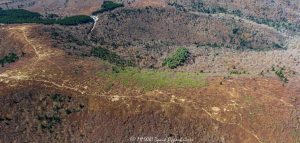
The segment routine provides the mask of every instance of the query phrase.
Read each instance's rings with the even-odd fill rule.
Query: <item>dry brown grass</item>
[[[110,66],[91,58],[81,58],[65,55],[62,50],[50,48],[51,43],[46,42],[48,37],[41,38],[33,31],[40,26],[20,26],[9,26],[7,32],[14,35],[19,35],[13,39],[24,44],[23,50],[27,52],[29,56],[11,65],[4,71],[0,72],[0,99],[5,105],[0,115],[5,116],[9,125],[1,122],[0,140],[5,141],[21,140],[36,141],[52,141],[97,142],[128,142],[131,136],[152,136],[162,138],[170,136],[191,138],[198,142],[216,142],[220,141],[235,142],[294,142],[300,140],[297,135],[299,123],[298,119],[299,115],[299,77],[293,77],[289,84],[284,85],[276,77],[225,77],[212,75],[205,79],[209,82],[206,87],[185,88],[181,89],[172,88],[157,90],[145,91],[116,82],[112,85],[106,85],[105,79],[96,75],[99,71],[109,70]],[[39,98],[46,93],[58,93],[73,97],[75,102],[65,103],[67,107],[75,107],[79,101],[83,101],[87,106],[82,112],[69,116],[61,116],[63,123],[54,127],[54,135],[50,136],[44,132],[40,132],[37,122],[32,122],[28,120],[31,115],[37,113],[39,108],[28,108],[33,103],[38,107],[44,108],[49,107],[39,102]],[[28,98],[26,93],[31,93],[32,98]],[[20,108],[25,109],[25,113],[21,114]],[[23,117],[25,120],[16,120]],[[15,130],[26,128],[26,130]],[[24,122],[29,121],[29,125]],[[47,55],[42,56],[37,54]]]

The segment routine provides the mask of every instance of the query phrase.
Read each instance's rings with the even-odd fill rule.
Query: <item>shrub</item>
[[[232,32],[234,35],[238,34],[239,30],[239,28],[234,28],[232,31]]]
[[[243,15],[242,11],[237,9],[238,10],[232,10],[231,14],[232,13],[234,15],[239,16],[237,17],[242,17]]]
[[[43,130],[47,130],[51,133],[52,133],[54,129],[54,125],[55,127],[56,125],[61,123],[62,120],[60,116],[56,114],[56,115],[51,116],[43,115],[38,115],[38,119],[41,123],[41,127]]]
[[[63,97],[59,94],[53,94],[52,96],[51,94],[51,99],[55,102],[62,102],[63,101]]]
[[[172,69],[176,68],[184,63],[188,58],[190,54],[188,50],[189,49],[184,48],[181,48],[177,49],[175,53],[171,56],[165,59],[163,63],[163,66],[166,66]]]
[[[283,82],[288,83],[288,81],[287,77],[286,77],[284,72],[285,70],[285,68],[283,67],[280,68],[275,71],[275,73]]]
[[[245,71],[232,70],[231,72],[230,70],[230,75],[237,74],[247,74],[247,72]]]
[[[70,109],[66,109],[65,112],[67,115],[71,114],[73,111]]]
[[[181,5],[175,2],[171,3],[169,3],[167,4],[174,7],[178,10],[185,11],[185,10],[184,6]]]

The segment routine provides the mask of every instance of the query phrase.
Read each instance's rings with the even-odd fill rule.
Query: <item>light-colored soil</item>
[[[248,143],[259,142],[296,142],[300,140],[299,129],[300,91],[298,87],[300,80],[298,75],[293,76],[287,85],[274,76],[263,77],[259,76],[232,76],[226,77],[208,74],[206,78],[207,86],[199,88],[185,88],[144,91],[138,88],[126,86],[117,81],[112,85],[107,85],[106,79],[96,74],[100,71],[108,70],[110,66],[98,60],[91,58],[80,58],[65,55],[62,50],[50,48],[47,37],[40,37],[33,32],[41,26],[8,26],[3,29],[25,45],[22,50],[28,54],[17,62],[10,65],[0,73],[0,100],[4,104],[6,111],[1,111],[1,116],[12,118],[7,125],[0,121],[0,141],[19,141],[25,139],[31,141],[49,141],[98,142],[129,142],[130,137],[149,136],[164,138],[170,136],[192,139],[196,142],[244,142]],[[33,113],[19,115],[21,105],[33,102],[37,107],[46,108],[35,98],[56,92],[69,96],[85,102],[86,108],[73,116],[62,116],[63,122],[54,126],[54,135],[50,137],[49,132],[42,132],[37,122],[31,122],[27,125],[16,119],[22,117],[37,121],[31,115],[35,115],[35,108],[28,110]],[[26,93],[30,93],[33,101],[28,100]],[[17,129],[28,128],[21,132]],[[67,124],[73,121],[79,124]],[[15,103],[14,99],[18,99],[19,104]],[[74,126],[76,130],[72,132],[67,130],[74,130]],[[13,131],[15,137],[11,136]],[[222,57],[226,58],[226,53]],[[256,61],[261,59],[256,57]],[[7,107],[15,107],[10,109]]]

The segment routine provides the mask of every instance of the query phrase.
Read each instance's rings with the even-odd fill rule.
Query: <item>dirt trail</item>
[[[251,135],[255,138],[256,138],[259,143],[263,143],[259,137],[254,133],[248,129],[246,128],[242,125],[240,124],[242,123],[230,123],[226,122],[214,117],[212,114],[205,109],[203,108],[201,108],[206,114],[210,116],[210,118],[219,122],[223,124],[228,124],[235,125],[242,129],[243,130],[247,133]]]
[[[55,81],[45,80],[48,79],[52,79],[46,77],[49,76],[48,74],[42,75],[42,73],[39,75],[47,78],[40,79],[39,79],[33,75],[29,72],[27,71],[37,72],[34,70],[39,70],[37,66],[37,65],[41,64],[45,64],[46,66],[49,62],[48,69],[43,69],[44,72],[54,67],[51,66],[51,64],[55,66],[59,70],[62,75],[63,71],[62,67],[51,61],[51,58],[63,55],[63,52],[49,48],[40,44],[34,40],[29,38],[28,37],[29,30],[33,27],[29,26],[17,26],[15,27],[8,28],[8,31],[12,33],[19,33],[23,36],[23,40],[27,43],[28,47],[32,48],[33,51],[35,55],[36,56],[32,58],[35,60],[31,63],[30,62],[27,64],[15,69],[9,70],[5,72],[0,74],[0,81],[7,83],[9,82],[26,81],[32,81],[41,82],[45,84],[49,84],[58,88],[62,88],[64,89],[71,90],[81,93],[79,94],[83,94],[86,92],[71,86],[67,86],[63,84],[57,83]]]
[[[99,16],[91,16],[91,17],[94,21],[93,27],[91,29],[89,33],[91,33],[94,29],[96,25],[99,18],[97,17]]]
[[[288,120],[296,124],[294,119],[286,119],[286,116],[290,116],[293,111],[299,111],[296,107],[285,98],[280,98],[285,96],[275,92],[269,92],[269,88],[270,84],[274,84],[272,88],[278,88],[281,92],[280,88],[286,88],[279,84],[275,84],[268,80],[253,80],[244,78],[245,82],[240,82],[241,79],[224,80],[223,78],[219,81],[213,82],[203,89],[186,90],[182,92],[163,90],[158,90],[146,92],[133,91],[128,93],[126,90],[116,87],[115,91],[107,92],[100,88],[104,83],[102,80],[90,82],[91,79],[95,80],[95,76],[89,79],[87,75],[75,75],[73,76],[66,72],[71,71],[67,65],[74,64],[72,60],[68,61],[63,52],[57,49],[53,49],[45,44],[42,44],[41,39],[32,38],[30,31],[32,26],[18,26],[7,29],[12,34],[22,35],[19,40],[24,42],[27,46],[27,52],[31,52],[33,56],[29,57],[29,61],[24,64],[17,67],[11,68],[0,74],[0,83],[4,83],[11,87],[24,81],[29,82],[40,83],[46,87],[52,87],[63,90],[71,91],[77,93],[81,96],[85,96],[92,100],[88,101],[93,103],[96,98],[107,100],[112,103],[123,103],[131,107],[131,102],[138,101],[142,103],[158,103],[164,110],[165,106],[177,105],[185,112],[190,112],[197,115],[193,118],[201,123],[201,118],[197,116],[203,115],[212,122],[216,122],[219,127],[233,126],[233,134],[238,131],[248,139],[248,140],[261,143],[267,141],[275,141],[261,131],[273,133],[271,134],[278,135],[277,139],[280,137],[286,137],[289,131],[294,129],[291,126],[286,132],[276,131],[278,123],[284,124],[283,121]],[[257,114],[252,121],[248,115],[253,112]],[[219,131],[225,135],[231,134],[230,133]],[[264,126],[267,122],[270,127],[266,128]],[[65,64],[58,60],[67,60]],[[96,112],[98,108],[90,107]],[[249,99],[244,99],[245,93]],[[263,117],[258,114],[267,114]],[[256,124],[250,124],[255,120]],[[269,111],[270,107],[275,109]],[[297,40],[291,43],[296,44]],[[219,84],[221,80],[223,85]],[[100,102],[95,104],[102,104]],[[101,107],[102,105],[96,105]]]

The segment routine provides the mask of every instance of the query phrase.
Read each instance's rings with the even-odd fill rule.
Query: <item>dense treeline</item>
[[[291,23],[286,20],[276,20],[261,18],[253,16],[247,16],[243,15],[242,11],[238,10],[233,10],[217,6],[213,7],[209,7],[205,6],[203,2],[193,3],[193,8],[200,12],[205,13],[211,14],[222,13],[231,14],[235,15],[239,17],[243,17],[250,20],[255,22],[259,24],[264,24],[274,28],[278,30],[290,30],[295,32],[299,32],[300,30],[300,25]],[[175,5],[175,6],[177,5],[173,4],[171,5]]]
[[[117,8],[125,6],[124,5],[119,3],[115,3],[111,1],[104,1],[101,7],[101,9],[92,13],[94,15],[108,11],[110,11]]]
[[[276,28],[278,30],[290,30],[295,32],[299,32],[300,30],[300,25],[295,24],[291,23],[290,23],[286,20],[280,20],[282,21],[277,20],[277,21],[269,19],[258,18],[253,16],[249,16],[248,19],[249,19],[256,22],[256,23],[261,24],[265,24],[272,27]]]
[[[91,17],[83,15],[79,15],[77,16],[66,17],[62,19],[60,19],[55,21],[56,24],[65,25],[76,25],[86,23],[93,22],[93,19]]]
[[[86,23],[93,22],[93,20],[92,18],[88,16],[82,15],[67,17],[66,17],[62,19],[57,19],[43,18],[43,16],[38,13],[34,12],[32,12],[25,10],[21,9],[1,10],[0,8],[0,23],[10,24],[25,23],[31,23],[50,24],[70,25],[75,25],[82,24]]]
[[[97,48],[92,49],[91,54],[92,56],[97,57],[103,60],[121,67],[130,66],[132,65],[130,61],[125,60],[121,57],[113,52],[112,52],[107,49],[101,47],[97,47]]]

